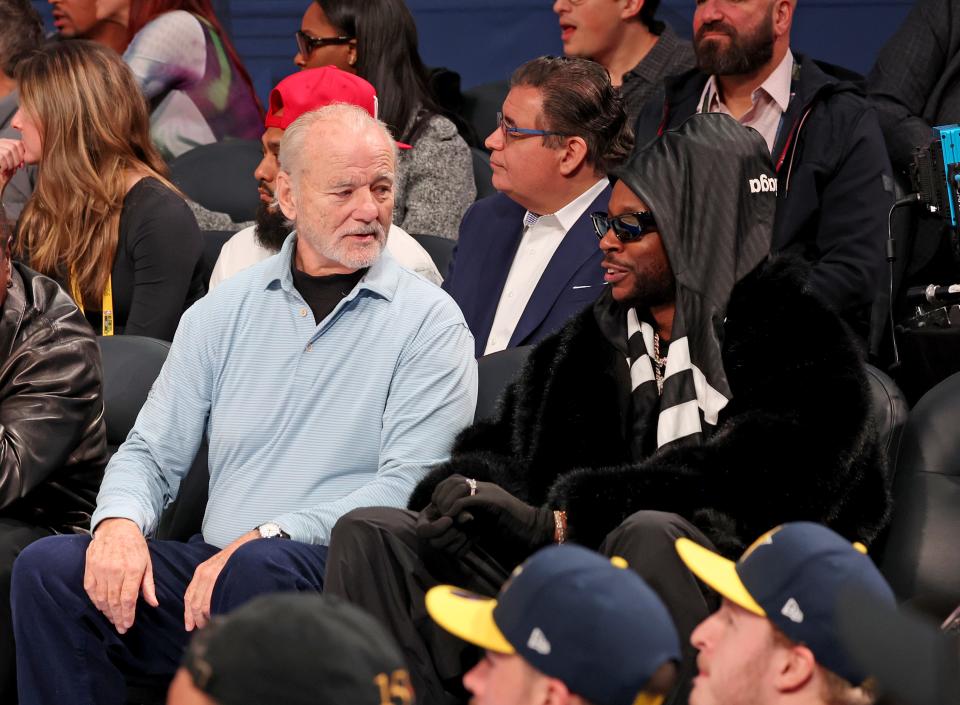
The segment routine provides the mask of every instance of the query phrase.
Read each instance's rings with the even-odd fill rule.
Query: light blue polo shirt
[[[91,526],[108,517],[130,518],[147,534],[155,531],[162,510],[174,499],[206,431],[209,435],[209,498],[203,522],[203,540],[221,548],[265,521],[275,521],[297,541],[325,545],[339,516],[361,506],[404,506],[412,490],[432,465],[447,460],[454,436],[473,419],[477,395],[477,372],[473,338],[457,305],[444,291],[402,267],[385,251],[343,301],[319,324],[293,284],[290,264],[296,241],[294,232],[277,255],[230,278],[184,313],[167,359],[130,434],[107,467]]]

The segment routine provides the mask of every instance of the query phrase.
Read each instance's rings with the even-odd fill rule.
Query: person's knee
[[[12,591],[16,600],[17,595],[32,594],[36,596],[52,593],[53,586],[58,583],[70,586],[74,591],[82,588],[86,559],[86,551],[90,541],[89,536],[77,535],[44,537],[32,543],[24,549],[14,563],[12,575]]]
[[[244,580],[256,576],[262,575],[264,571],[276,561],[276,554],[282,547],[278,544],[285,539],[260,539],[243,544],[231,555],[224,566],[221,577],[229,576],[234,579]]]
[[[644,510],[635,513],[626,518],[613,532],[649,539],[664,538],[670,538],[682,535],[682,527],[686,523],[678,514],[652,510]]]
[[[331,555],[345,553],[349,554],[373,544],[382,543],[382,534],[397,531],[408,524],[412,526],[415,521],[414,513],[399,509],[379,507],[363,507],[348,512],[337,521],[332,532],[330,544]]]

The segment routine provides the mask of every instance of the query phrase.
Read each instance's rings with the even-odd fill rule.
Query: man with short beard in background
[[[892,173],[877,118],[848,70],[820,63],[790,50],[790,32],[797,0],[699,0],[694,15],[694,48],[699,68],[665,81],[665,102],[655,98],[642,109],[635,128],[637,148],[698,112],[724,112],[760,132],[768,144],[776,171],[777,209],[772,245],[772,252],[794,252],[813,264],[807,286],[843,316],[856,332],[865,337],[869,328],[870,309],[883,275],[888,210],[892,203]]]
[[[303,113],[335,103],[356,105],[376,117],[377,99],[375,88],[362,78],[331,66],[299,71],[283,80],[271,91],[268,112],[265,119],[265,130],[262,136],[263,157],[254,172],[260,197],[255,224],[241,230],[224,243],[208,284],[212,289],[231,276],[279,252],[292,227],[276,201],[275,192],[279,168],[279,145],[285,129]],[[412,236],[394,224],[390,224],[386,247],[399,263],[437,285],[442,284],[442,277],[427,251]]]

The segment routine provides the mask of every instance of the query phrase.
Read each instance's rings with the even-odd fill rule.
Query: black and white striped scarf
[[[652,326],[639,318],[636,309],[632,308],[626,312],[627,362],[630,369],[633,443],[643,447],[654,423],[656,427],[656,448],[678,443],[699,444],[703,439],[706,426],[716,426],[720,411],[729,403],[729,398],[713,387],[705,374],[691,359],[689,338],[675,327],[675,334],[669,345],[661,392],[656,379],[653,356],[655,331]],[[634,451],[634,457],[642,457],[646,449],[638,446]]]

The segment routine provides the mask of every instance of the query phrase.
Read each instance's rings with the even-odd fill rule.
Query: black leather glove
[[[462,523],[456,522],[453,517],[441,515],[433,504],[429,504],[418,516],[416,527],[416,536],[436,550],[460,558],[467,552],[473,543],[473,526],[470,521],[473,517],[465,517]]]
[[[494,529],[502,536],[532,549],[538,548],[552,541],[555,529],[555,522],[552,510],[542,507],[534,507],[516,498],[494,483],[476,482],[476,493],[472,495],[470,484],[464,476],[452,475],[436,487],[433,496],[433,505],[442,516],[451,517],[456,525],[463,523],[462,518],[473,517]]]
[[[470,486],[467,478],[459,474],[454,474],[441,481],[434,489],[431,499],[431,505],[439,515],[452,516],[449,511],[455,501],[470,495]]]

